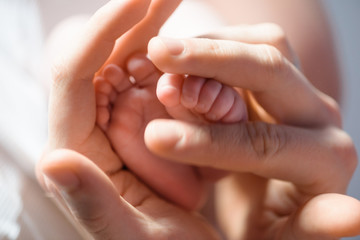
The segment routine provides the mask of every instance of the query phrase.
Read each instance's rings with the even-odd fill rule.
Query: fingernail
[[[152,150],[156,152],[165,152],[172,151],[183,138],[185,134],[179,129],[177,125],[173,123],[166,120],[157,120],[152,122],[147,126],[145,134],[145,140],[148,147]]]
[[[53,186],[50,185],[54,185],[61,191],[65,191],[67,192],[72,191],[78,188],[80,184],[80,180],[79,179],[73,172],[69,171],[64,171],[60,172],[54,172],[46,174],[44,174],[45,183],[51,192]]]
[[[170,54],[176,56],[181,54],[184,50],[184,45],[182,40],[167,38],[161,38],[161,40],[163,43],[167,48]]]

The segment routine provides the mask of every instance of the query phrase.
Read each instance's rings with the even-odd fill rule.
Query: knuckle
[[[267,38],[268,44],[269,44],[276,47],[280,49],[289,47],[288,46],[288,41],[285,32],[279,25],[272,23],[267,23],[266,22],[265,27],[267,34]]]
[[[337,163],[337,165],[341,166],[349,177],[351,177],[355,170],[357,166],[358,162],[358,158],[355,146],[350,136],[345,132],[341,130],[337,129],[335,135],[334,133],[333,139],[337,139],[333,143],[331,147],[331,151],[330,152],[334,159]]]
[[[293,61],[296,59],[296,58],[293,51],[290,46],[288,39],[285,32],[282,27],[276,24],[272,23],[266,23],[265,25],[264,23],[266,38],[267,38],[266,43],[276,48],[287,58]]]
[[[342,125],[342,116],[341,112],[340,107],[337,101],[336,101],[332,98],[326,95],[325,96],[326,109],[328,114],[326,115],[327,117],[326,121],[329,122],[330,119],[331,120],[330,123],[336,126],[341,127]]]
[[[323,129],[324,133],[323,137],[325,137],[325,148],[326,154],[320,159],[318,159],[321,163],[323,169],[327,169],[323,174],[319,174],[316,185],[321,186],[322,191],[330,191],[334,192],[345,193],[357,166],[358,160],[356,150],[353,142],[349,135],[342,130],[338,128],[332,127],[328,127],[330,128]],[[337,178],[336,182],[334,181],[329,181],[329,178]]]
[[[262,56],[262,65],[263,65],[267,80],[272,82],[277,80],[286,79],[290,73],[290,69],[288,65],[288,63],[286,59],[278,49],[270,45],[260,45],[260,56]]]
[[[250,145],[257,158],[261,160],[266,160],[271,158],[279,153],[284,147],[287,141],[285,131],[282,131],[281,128],[278,128],[274,125],[269,124],[261,122],[248,123],[246,128],[247,130],[248,139],[250,139]]]

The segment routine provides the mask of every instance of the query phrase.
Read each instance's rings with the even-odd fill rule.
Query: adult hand
[[[148,20],[153,25],[152,19],[147,16],[159,17],[161,22],[180,2],[179,0],[112,0],[97,12],[91,19],[82,35],[62,60],[55,65],[55,73],[49,108],[49,140],[48,147],[37,167],[38,178],[45,190],[53,193],[54,197],[62,202],[76,220],[80,222],[95,239],[171,239],[180,238],[187,239],[191,236],[197,239],[217,239],[217,235],[199,215],[175,206],[162,199],[143,184],[130,172],[124,169],[122,161],[119,155],[115,153],[108,139],[96,124],[96,115],[95,94],[93,80],[95,74],[112,55],[109,61],[116,61],[120,66],[126,58],[120,54],[130,54],[136,51],[141,51],[151,34],[157,31],[152,28],[149,32],[142,28]],[[117,40],[116,51],[111,55],[115,46]],[[136,31],[141,31],[144,35],[140,34]],[[121,49],[125,50],[117,55]],[[141,37],[137,39],[132,36]]]
[[[333,239],[360,234],[360,202],[345,195],[346,190],[357,163],[357,157],[352,141],[341,129],[340,114],[336,102],[313,87],[296,65],[296,59],[282,30],[274,25],[265,24],[247,27],[230,28],[210,36],[218,40],[202,39],[187,39],[179,40],[159,38],[152,39],[148,47],[150,58],[161,71],[177,74],[188,74],[212,78],[231,86],[246,90],[249,100],[250,122],[229,125],[196,125],[174,120],[155,120],[148,125],[145,135],[145,140],[149,149],[160,156],[179,162],[227,170],[237,172],[219,184],[217,198],[220,223],[229,239]]]

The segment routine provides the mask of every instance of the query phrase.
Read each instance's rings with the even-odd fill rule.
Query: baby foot
[[[235,89],[211,79],[206,79],[201,77],[177,75],[173,74],[164,74],[159,80],[157,88],[157,95],[160,102],[166,106],[168,113],[174,118],[189,121],[204,121],[213,122],[234,123],[247,120],[247,112],[245,103],[239,94]]]
[[[145,145],[144,138],[144,134],[145,128],[150,121],[154,119],[165,118],[170,118],[164,106],[160,103],[155,94],[156,88],[156,84],[160,76],[159,72],[145,56],[136,55],[128,61],[126,72],[116,65],[109,65],[105,67],[102,76],[96,78],[94,82],[96,93],[97,117],[97,123],[103,130],[111,141],[114,149],[123,160],[126,166],[149,186],[162,196],[179,205],[189,209],[194,209],[199,207],[205,195],[204,181],[199,176],[196,168],[164,160],[152,154]]]

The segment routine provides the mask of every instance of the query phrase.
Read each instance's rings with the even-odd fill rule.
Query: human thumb
[[[110,236],[126,236],[131,229],[128,225],[129,221],[123,221],[134,213],[133,209],[121,196],[107,175],[100,169],[89,159],[78,153],[70,150],[60,149],[46,154],[40,162],[38,168],[38,177],[44,188],[60,203],[65,204],[65,208],[70,210],[70,214],[78,222],[96,239],[104,239]],[[127,222],[128,224],[116,224],[119,222]]]

